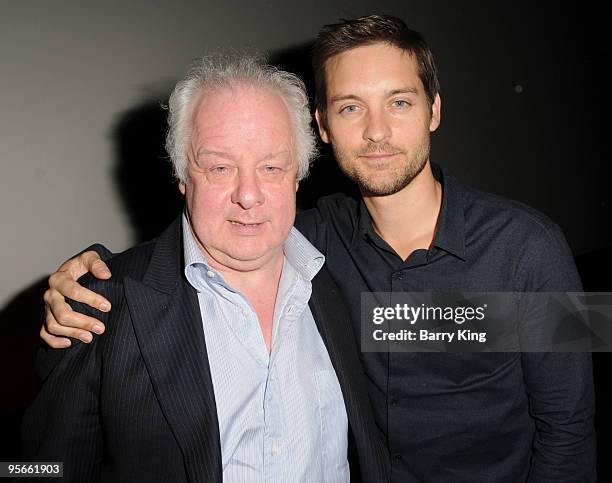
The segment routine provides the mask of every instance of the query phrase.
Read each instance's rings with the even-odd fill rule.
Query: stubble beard
[[[417,147],[412,156],[387,143],[380,144],[371,143],[364,149],[357,152],[347,153],[333,147],[334,154],[340,168],[346,176],[356,182],[363,196],[389,196],[402,190],[410,184],[424,169],[429,159],[430,151],[430,143],[427,139]],[[358,161],[359,157],[367,154],[378,153],[399,153],[408,159],[398,167],[381,167],[382,176],[378,178],[372,169],[365,169]]]

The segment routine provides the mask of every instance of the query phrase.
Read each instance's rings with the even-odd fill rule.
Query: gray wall
[[[226,46],[279,50],[300,46],[312,39],[321,25],[338,19],[376,12],[397,14],[428,37],[437,58],[443,89],[443,123],[434,140],[433,159],[450,168],[460,178],[483,189],[518,198],[547,213],[563,226],[575,253],[585,253],[610,245],[610,209],[603,149],[604,119],[595,103],[610,101],[597,75],[599,55],[608,52],[607,42],[597,32],[598,12],[563,11],[561,7],[533,7],[526,1],[490,6],[490,2],[449,2],[339,1],[296,2],[287,0],[202,2],[168,1],[47,2],[43,0],[0,3],[0,159],[2,163],[0,217],[2,229],[2,272],[0,276],[0,308],[41,277],[54,270],[62,260],[97,240],[117,252],[131,246],[137,238],[116,178],[117,147],[116,128],[134,108],[163,99],[175,79],[182,74],[190,61],[211,47]],[[139,140],[146,151],[146,135]],[[153,155],[150,163],[164,162]]]

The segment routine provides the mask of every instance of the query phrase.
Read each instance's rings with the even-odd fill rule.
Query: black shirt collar
[[[433,175],[441,184],[443,189],[442,204],[436,234],[432,245],[464,260],[466,256],[465,240],[464,188],[455,178],[444,173],[438,164],[431,163]],[[362,198],[359,205],[358,221],[353,236],[352,243],[367,236],[373,241],[382,240],[374,230],[371,217]]]

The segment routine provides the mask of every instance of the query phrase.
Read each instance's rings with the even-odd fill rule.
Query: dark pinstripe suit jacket
[[[75,341],[70,349],[42,353],[43,365],[49,366],[40,394],[24,416],[23,431],[23,459],[43,461],[63,461],[66,481],[218,482],[222,480],[220,443],[214,395],[196,292],[184,278],[180,217],[157,239],[134,248],[112,258],[108,263],[114,277],[108,281],[98,281],[87,275],[81,280],[85,285],[107,297],[114,306],[110,314],[93,313],[88,307],[74,303],[76,309],[104,319],[108,331],[88,345]],[[310,307],[337,374],[344,398],[349,422],[350,459],[352,479],[378,483],[387,480],[388,456],[381,436],[373,420],[365,383],[346,310],[327,271],[323,268],[314,279]]]

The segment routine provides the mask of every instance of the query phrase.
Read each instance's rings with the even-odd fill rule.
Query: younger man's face
[[[417,63],[412,55],[387,43],[376,43],[346,51],[329,59],[325,65],[327,114],[325,121],[318,110],[316,115],[322,139],[327,143],[331,143],[338,163],[343,172],[357,183],[365,195],[383,196],[395,193],[406,187],[415,176],[419,174],[429,159],[430,143],[430,133],[438,127],[440,120],[440,99],[437,95],[434,104],[430,106],[422,83],[419,77]]]

